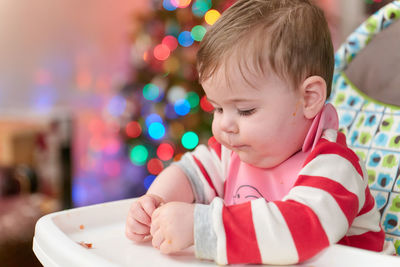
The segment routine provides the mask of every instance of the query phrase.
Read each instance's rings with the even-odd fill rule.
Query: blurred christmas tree
[[[121,90],[121,103],[124,103],[124,111],[120,118],[121,131],[126,145],[126,153],[132,163],[145,169],[143,180],[144,188],[148,188],[156,176],[173,161],[179,159],[184,152],[194,149],[199,143],[206,143],[211,134],[211,114],[212,107],[206,100],[197,79],[197,73],[195,67],[196,52],[199,44],[207,30],[208,25],[212,25],[219,17],[221,12],[231,5],[233,1],[189,0],[165,0],[151,2],[153,12],[144,17],[138,22],[141,28],[137,30],[133,37],[132,52],[132,70],[131,79]],[[120,108],[121,104],[116,101],[115,108]]]

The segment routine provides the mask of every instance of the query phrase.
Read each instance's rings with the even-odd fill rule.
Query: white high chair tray
[[[33,250],[37,257],[44,266],[53,267],[94,266],[98,267],[125,266],[146,266],[150,267],[169,266],[218,266],[214,263],[195,259],[192,248],[172,256],[164,255],[152,247],[150,242],[143,244],[136,244],[127,239],[124,234],[126,214],[133,199],[128,199],[57,212],[45,216],[37,221],[33,243]],[[400,257],[388,256],[364,250],[338,245],[332,245],[310,260],[298,265],[306,267],[340,267],[347,266],[358,267],[375,266],[379,267],[400,266]],[[91,248],[80,245],[79,241],[91,244]]]

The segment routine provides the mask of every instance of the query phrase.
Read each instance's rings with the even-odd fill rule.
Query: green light
[[[143,89],[143,95],[146,99],[151,101],[156,99],[159,95],[159,88],[155,85],[151,83],[147,84],[146,84]]]
[[[191,149],[195,148],[198,145],[199,139],[196,133],[192,132],[186,132],[182,137],[181,141],[183,146],[187,149]]]
[[[192,38],[196,41],[201,41],[203,38],[207,30],[206,29],[206,28],[200,25],[199,25],[192,27],[191,34]]]
[[[142,145],[137,145],[131,150],[130,155],[130,160],[136,165],[137,165],[141,166],[145,164],[148,156],[148,150]]]
[[[188,92],[186,96],[186,98],[189,103],[191,108],[194,108],[199,105],[200,99],[197,93],[193,92]]]

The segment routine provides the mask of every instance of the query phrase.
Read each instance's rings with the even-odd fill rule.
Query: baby
[[[201,145],[164,170],[156,179],[146,194],[132,204],[126,223],[126,234],[129,239],[139,242],[152,238],[152,245],[165,253],[177,252],[193,245],[197,258],[214,260],[219,264],[252,263],[277,264],[293,264],[307,260],[331,244],[337,243],[377,251],[393,252],[384,240],[384,233],[379,223],[380,216],[367,184],[368,179],[364,166],[354,152],[347,147],[345,136],[338,131],[338,118],[333,106],[325,103],[331,89],[334,60],[330,34],[322,11],[307,0],[239,0],[225,11],[218,21],[210,28],[201,43],[198,55],[199,80],[209,101],[215,107],[212,127],[213,137],[207,146]]]

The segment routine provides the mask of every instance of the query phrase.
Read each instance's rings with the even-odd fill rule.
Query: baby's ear
[[[322,77],[318,76],[312,76],[305,79],[302,84],[300,88],[302,94],[303,106],[303,112],[304,116],[308,119],[312,119],[318,114],[325,104],[327,91],[326,93],[326,82]]]

